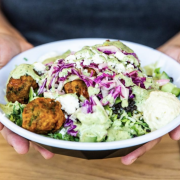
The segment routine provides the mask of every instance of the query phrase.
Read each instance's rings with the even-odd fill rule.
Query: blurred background
[[[111,38],[130,41],[146,45],[154,48],[158,47],[167,41],[173,36],[179,32],[180,28],[179,12],[180,12],[180,0],[160,0],[156,1],[148,0],[92,0],[88,1],[82,0],[20,0],[0,0],[3,12],[11,24],[23,34],[28,41],[34,45],[38,45],[59,40],[75,38]],[[17,154],[12,147],[9,146],[4,139],[0,135],[0,179],[5,180],[30,180],[34,179],[43,180],[68,180],[72,178],[76,180],[138,180],[173,179],[171,180],[179,179],[180,175],[180,171],[179,150],[177,142],[173,141],[167,135],[163,138],[162,142],[130,166],[126,166],[122,165],[119,158],[100,160],[94,160],[90,161],[76,158],[59,155],[48,161],[44,160],[39,153],[32,149],[28,154],[22,156]]]
[[[2,10],[13,26],[17,28],[29,41],[35,45],[37,45],[45,43],[64,39],[79,38],[90,38],[95,37],[110,38],[131,41],[149,46],[155,48],[160,46],[177,33],[179,32],[180,28],[179,14],[180,8],[180,0],[160,0],[156,1],[148,0],[93,0],[89,1],[79,0],[33,0],[29,1],[21,0],[2,0]]]

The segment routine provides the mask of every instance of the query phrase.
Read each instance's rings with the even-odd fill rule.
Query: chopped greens
[[[14,104],[13,110],[14,111],[10,114],[8,118],[13,122],[19,126],[22,126],[22,114],[23,112],[24,106],[19,103],[18,106],[19,106],[18,110],[17,108]]]
[[[77,137],[72,136],[66,133],[67,134],[63,135],[59,132],[54,132],[56,133],[50,133],[45,137],[50,137],[54,139],[64,140],[69,141],[74,141],[78,142],[79,140],[79,138]]]
[[[24,125],[22,117],[24,105],[17,102],[29,103],[26,107],[28,114],[27,129],[34,132],[50,138],[68,141],[85,142],[95,142],[118,141],[144,135],[165,125],[180,114],[180,101],[175,96],[180,96],[180,88],[173,84],[173,78],[168,75],[165,71],[162,71],[157,62],[146,66],[142,70],[140,62],[135,52],[119,41],[106,41],[105,43],[93,46],[85,46],[80,51],[74,52],[68,51],[60,56],[52,52],[51,55],[43,56],[41,60],[33,64],[29,64],[25,63],[18,66],[11,74],[12,85],[9,87],[10,81],[7,85],[7,91],[13,99],[7,97],[9,102],[16,102],[5,105],[0,105],[0,107],[9,118],[13,122],[19,126]],[[24,61],[29,61],[24,56]],[[24,97],[27,101],[21,101]],[[38,99],[40,96],[45,98]],[[172,103],[163,103],[166,101]],[[48,57],[45,61],[44,57]],[[33,126],[33,131],[30,126]]]
[[[112,113],[113,111],[116,112],[114,109],[114,107],[110,108],[111,107],[107,106],[105,108],[108,113],[109,117],[113,123],[112,126],[108,131],[108,132],[112,133],[113,130],[118,132],[117,133],[113,133],[115,137],[114,137],[117,141],[119,137],[120,138],[122,138],[123,137],[119,136],[118,137],[119,133],[117,130],[118,129],[128,136],[128,138],[133,137],[135,137],[149,133],[151,130],[148,125],[148,124],[144,122],[142,113],[135,111],[131,112],[127,112],[121,108],[117,111],[117,113]],[[108,138],[108,141],[110,141],[110,138]],[[127,134],[125,133],[126,131],[127,133]],[[122,139],[119,139],[120,140]]]

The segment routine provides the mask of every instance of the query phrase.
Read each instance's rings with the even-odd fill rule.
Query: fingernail
[[[131,160],[131,164],[135,161],[136,161],[137,158],[135,158]]]

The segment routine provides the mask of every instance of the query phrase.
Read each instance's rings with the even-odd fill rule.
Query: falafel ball
[[[97,76],[97,75],[96,71],[92,68],[85,67],[84,69],[87,69],[89,71],[87,72],[91,74],[93,72],[92,76]]]
[[[65,117],[64,114],[61,109],[61,105],[59,102],[49,98],[45,98],[41,97],[43,98],[37,98],[29,103],[24,109],[23,112],[22,116],[23,120],[22,127],[32,132],[34,132],[40,134],[45,134],[59,130],[65,121]]]
[[[65,93],[76,93],[76,94],[79,98],[81,94],[83,96],[88,99],[89,99],[89,96],[87,87],[85,83],[83,82],[85,81],[79,80],[76,80],[69,82],[64,85],[64,86]]]
[[[27,75],[24,76],[21,76],[20,79],[14,79],[11,77],[8,84],[7,85],[6,96],[8,101],[13,103],[17,101],[22,104],[27,104],[29,99],[29,93],[31,86],[34,90],[38,88],[38,84],[36,82],[31,76]]]

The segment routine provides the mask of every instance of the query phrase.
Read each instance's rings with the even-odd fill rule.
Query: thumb
[[[32,45],[24,40],[22,40],[12,36],[4,34],[0,34],[0,69],[4,66],[15,56],[20,53],[33,47]]]

